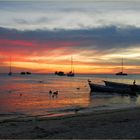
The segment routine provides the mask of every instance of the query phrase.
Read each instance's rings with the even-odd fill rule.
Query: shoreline
[[[68,139],[77,138],[83,139],[82,138],[86,139],[91,138],[140,138],[140,134],[138,133],[140,128],[140,107],[137,107],[133,108],[109,110],[107,111],[100,110],[90,113],[77,113],[72,115],[55,117],[50,118],[46,117],[41,118],[39,117],[33,117],[31,116],[23,118],[0,122],[0,138],[51,138],[55,139],[60,138]]]
[[[73,116],[86,116],[92,114],[104,113],[108,112],[112,112],[116,111],[115,112],[123,110],[122,111],[133,109],[140,108],[140,106],[135,105],[131,106],[133,105],[127,106],[126,105],[124,106],[118,107],[118,105],[114,106],[101,105],[102,106],[86,107],[81,107],[69,108],[59,109],[54,112],[53,110],[53,112],[49,112],[44,114],[35,115],[20,113],[13,112],[11,113],[4,113],[0,114],[0,123],[14,121],[21,121],[25,119],[26,120],[34,118],[37,119],[50,119],[50,120],[55,118],[59,118],[58,119],[62,117],[63,118],[65,118]]]

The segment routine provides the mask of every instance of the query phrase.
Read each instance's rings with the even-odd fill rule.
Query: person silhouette
[[[134,85],[136,85],[136,81],[134,79],[133,84]]]
[[[133,83],[134,84],[130,86],[132,87],[129,88],[131,88],[131,92],[133,93],[130,94],[135,95],[136,95],[136,90],[137,86],[136,85],[136,81],[134,79]]]

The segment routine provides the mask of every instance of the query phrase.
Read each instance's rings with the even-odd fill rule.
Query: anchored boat
[[[109,84],[102,85],[93,83],[90,82],[92,81],[88,81],[88,82],[91,92],[102,92],[115,93],[126,94],[133,95],[137,95],[135,94],[140,93],[140,91],[137,87],[137,85],[130,85],[124,84],[124,85],[123,87],[123,83],[120,87],[119,84],[116,86],[112,86],[111,84],[107,85]]]
[[[140,92],[140,85],[135,84],[135,79],[133,83],[133,84],[120,83],[116,82],[108,81],[102,81],[104,82],[106,86],[110,86],[116,88],[123,88],[121,89],[127,88],[125,89],[132,87],[130,88],[135,87],[135,90],[138,92]]]
[[[71,56],[71,71],[68,73],[67,74],[68,77],[74,77],[75,76],[74,71],[73,64],[73,60]]]
[[[122,65],[121,72],[116,73],[116,75],[125,76],[127,76],[127,73],[124,73],[123,70],[123,64],[124,66],[123,61],[123,57],[122,59]]]

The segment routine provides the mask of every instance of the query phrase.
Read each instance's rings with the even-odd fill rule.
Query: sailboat
[[[68,74],[67,72],[67,76],[72,77],[74,77],[75,76],[73,66],[73,60],[71,56],[71,70]]]
[[[122,60],[122,68],[121,72],[116,73],[116,75],[125,76],[127,76],[127,73],[124,73],[123,70],[123,57]]]
[[[11,61],[11,56],[10,59],[10,66],[9,70],[10,68],[8,75],[11,76],[12,74]]]

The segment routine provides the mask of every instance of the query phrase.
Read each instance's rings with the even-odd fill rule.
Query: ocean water
[[[140,84],[140,75],[130,75],[126,76],[106,75],[102,74],[98,75],[82,75],[78,74],[74,77],[61,76],[57,76],[52,74],[35,74],[27,75],[13,74],[11,77],[6,74],[0,74],[0,114],[19,114],[45,116],[50,116],[62,115],[66,114],[73,113],[76,108],[79,108],[81,112],[91,111],[105,109],[110,109],[126,107],[131,107],[140,106],[140,96],[134,97],[126,95],[124,96],[118,94],[102,93],[96,93],[94,92],[90,94],[90,89],[87,80],[90,79],[93,83],[104,84],[101,80],[107,80],[119,82],[129,83],[129,84],[133,83],[133,80],[136,80],[136,84]],[[58,90],[58,97],[53,97],[49,94],[49,90],[56,91]]]

